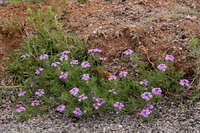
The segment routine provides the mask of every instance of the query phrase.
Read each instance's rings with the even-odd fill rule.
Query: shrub
[[[135,67],[125,71],[120,72],[118,75],[113,75],[105,76],[104,62],[107,58],[101,56],[102,50],[97,48],[93,49],[89,49],[86,47],[84,42],[81,42],[76,39],[66,36],[66,32],[62,30],[60,23],[55,18],[55,14],[49,6],[47,12],[43,14],[42,9],[35,13],[32,9],[28,9],[28,12],[32,15],[28,19],[31,24],[35,27],[35,36],[29,38],[23,43],[22,48],[14,57],[13,62],[8,64],[8,67],[11,73],[15,75],[18,82],[24,85],[24,87],[18,94],[18,101],[25,101],[15,110],[21,119],[26,119],[39,113],[44,113],[52,109],[59,112],[67,114],[70,117],[89,117],[93,114],[103,114],[107,112],[124,113],[140,112],[141,118],[146,119],[152,118],[152,114],[153,102],[159,100],[163,94],[170,92],[179,93],[184,87],[188,87],[189,84],[187,80],[180,80],[184,73],[180,72],[175,72],[173,64],[174,58],[172,55],[167,55],[165,61],[164,60],[151,71],[148,70],[148,63],[141,61],[140,56],[129,49],[123,52],[124,58],[127,58]]]

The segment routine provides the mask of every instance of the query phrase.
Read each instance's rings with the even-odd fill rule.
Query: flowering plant
[[[24,42],[23,48],[16,54],[14,62],[8,65],[10,72],[15,74],[20,83],[24,85],[24,89],[19,92],[18,95],[19,107],[15,110],[22,120],[34,116],[38,113],[43,113],[48,111],[51,109],[59,113],[67,114],[68,117],[89,117],[95,113],[102,114],[108,112],[112,112],[116,113],[123,112],[133,112],[137,111],[143,119],[151,118],[153,110],[153,102],[160,99],[162,95],[168,92],[178,93],[185,87],[189,87],[189,81],[182,79],[184,73],[175,71],[173,64],[175,58],[171,55],[166,55],[165,59],[154,67],[150,72],[148,69],[148,63],[141,60],[139,55],[130,49],[123,52],[122,53],[133,67],[129,69],[108,76],[104,75],[105,69],[104,64],[108,57],[102,57],[101,55],[104,51],[98,48],[92,49],[87,49],[83,43],[74,39],[65,39],[64,32],[60,33],[59,27],[46,22],[51,28],[44,29],[37,20],[33,18],[28,19],[36,26],[36,37]],[[52,19],[56,18],[54,14],[49,7],[48,10]],[[54,36],[58,33],[64,36],[58,37],[56,41]],[[51,29],[56,29],[58,30],[50,33]],[[67,44],[66,43],[72,47],[63,47]],[[71,43],[76,44],[76,47],[69,44]],[[28,12],[33,14],[31,8]],[[63,46],[57,46],[59,42]],[[51,20],[56,23],[58,21]]]

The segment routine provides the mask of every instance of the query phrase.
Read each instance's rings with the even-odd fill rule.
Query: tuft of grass
[[[4,35],[8,37],[13,36],[14,33],[17,32],[21,34],[22,34],[24,29],[23,24],[20,20],[18,16],[15,14],[13,18],[11,20],[5,19],[3,20],[2,31]]]
[[[184,16],[181,14],[173,14],[172,17],[173,20],[176,20],[182,18]]]
[[[194,70],[193,68],[195,75],[192,77],[194,77],[192,82],[196,85],[193,86],[195,86],[194,91],[191,97],[191,102],[194,103],[192,102],[196,101],[200,99],[200,43],[198,38],[194,37],[191,39],[190,39],[188,43],[189,45],[192,56],[194,59]]]
[[[151,17],[149,18],[147,18],[147,22],[152,23],[153,22],[153,18]]]

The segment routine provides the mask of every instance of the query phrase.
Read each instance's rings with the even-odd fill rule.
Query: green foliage
[[[147,22],[152,23],[153,22],[153,18],[152,17],[148,17],[150,18],[147,18]]]
[[[191,97],[191,102],[195,102],[193,101],[199,100],[200,96],[200,46],[199,39],[194,37],[188,42],[189,44],[192,56],[194,59],[194,73],[195,73],[193,81],[195,81],[196,85],[195,89]]]
[[[174,13],[176,14],[172,14],[172,19],[175,20],[182,18],[184,16],[182,14],[178,14]]]

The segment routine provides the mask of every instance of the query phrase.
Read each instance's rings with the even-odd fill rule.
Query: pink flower
[[[117,93],[115,89],[111,89],[107,91],[114,94],[118,94]]]
[[[54,62],[50,65],[54,67],[55,67],[61,63],[59,62]]]
[[[100,60],[105,61],[107,60],[107,57],[100,57]]]
[[[32,101],[31,107],[32,106],[39,106],[40,105],[39,101],[40,102],[39,100],[36,100]]]
[[[104,104],[104,100],[102,98],[96,97],[98,98],[94,97],[92,98],[98,103],[93,104],[93,106],[97,111],[98,108]]]
[[[68,72],[63,73],[65,72],[61,72],[59,78],[62,79],[66,79],[68,75]]]
[[[57,111],[62,112],[64,111],[65,107],[65,106],[66,105],[63,104],[59,105],[56,109]]]
[[[98,106],[102,106],[100,105],[104,104],[104,100],[102,98],[96,97],[98,98],[95,98],[96,103],[97,101]]]
[[[149,104],[147,104],[146,107],[146,109],[150,109],[148,110],[153,109],[153,105]]]
[[[63,55],[69,54],[71,52],[69,51],[63,51],[62,54]]]
[[[97,48],[92,50],[95,52],[100,53],[103,52],[101,51],[103,50]]]
[[[40,67],[39,68],[38,70],[40,71],[43,71],[44,69]]]
[[[95,48],[97,49],[90,49],[89,48],[88,53],[101,53],[102,51],[103,50],[99,49]]]
[[[151,111],[150,110],[145,108],[145,109],[142,110],[139,114],[146,118],[150,115]]]
[[[77,96],[78,92],[79,92],[79,88],[73,88],[70,90],[70,94],[74,95],[72,96]]]
[[[89,97],[85,96],[84,92],[81,96],[80,94],[78,101],[80,102],[85,100]]]
[[[80,108],[76,107],[74,111],[72,112],[77,116],[83,115],[82,114],[82,110],[81,112]]]
[[[129,49],[125,51],[124,50],[123,54],[128,55],[134,54],[132,53],[134,52],[130,49]]]
[[[30,56],[29,54],[25,54],[21,56],[22,59],[23,57],[23,59],[27,57],[31,57]]]
[[[44,54],[40,56],[40,60],[42,60],[48,58],[48,55],[46,54]]]
[[[120,72],[119,74],[120,78],[125,77],[128,75],[128,72]]]
[[[39,90],[35,92],[36,95],[40,97],[41,96],[44,94],[44,90],[43,89],[39,89]]]
[[[41,71],[45,70],[44,69],[40,67],[35,71],[36,76],[37,75],[39,75]]]
[[[83,74],[82,79],[84,80],[88,80],[90,78],[89,74]]]
[[[86,68],[91,66],[88,61],[86,61],[81,64],[82,68]]]
[[[160,66],[159,64],[157,68],[161,71],[166,71],[167,66],[165,65],[167,64],[160,64]]]
[[[162,91],[161,88],[153,88],[152,91],[153,94],[157,95],[161,95]]]
[[[0,5],[3,4],[1,5],[8,4],[8,0],[0,0]]]
[[[61,60],[59,61],[68,60],[68,56],[66,55],[62,55],[59,59]]]
[[[165,60],[168,61],[172,61],[173,63],[174,59],[174,56],[172,55],[166,55]]]
[[[100,108],[99,107],[97,104],[93,104],[93,106],[96,110]]]
[[[148,85],[148,81],[146,80],[142,80],[144,81],[140,81],[140,85],[144,85],[143,84],[147,86]]]
[[[19,97],[24,96],[25,96],[26,92],[27,91],[22,91],[24,92],[20,92],[18,95]]]
[[[16,111],[17,112],[19,113],[26,110],[25,108],[21,106],[22,107],[17,108]]]
[[[114,107],[119,109],[120,111],[124,106],[122,102],[116,102],[114,105]]]
[[[149,92],[144,92],[141,96],[142,98],[148,101],[152,98],[152,94]]]
[[[78,60],[73,60],[69,63],[72,65],[77,65],[78,64]]]
[[[178,83],[182,86],[184,86],[189,87],[190,85],[188,80],[184,79],[180,80],[180,83]]]
[[[107,79],[111,81],[112,80],[116,80],[118,78],[114,75],[111,76]]]

